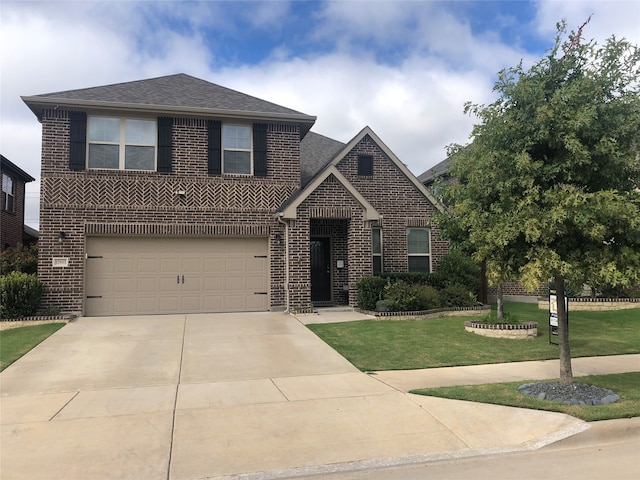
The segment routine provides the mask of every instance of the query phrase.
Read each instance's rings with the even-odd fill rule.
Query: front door
[[[330,243],[330,238],[326,237],[313,237],[311,240],[310,254],[311,270],[311,298],[312,302],[331,302],[331,266]]]

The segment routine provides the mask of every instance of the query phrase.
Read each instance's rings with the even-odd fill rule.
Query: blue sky
[[[475,119],[463,115],[464,102],[485,103],[492,101],[492,87],[498,71],[523,61],[526,66],[538,60],[553,43],[556,23],[565,17],[571,29],[577,29],[590,14],[594,16],[585,30],[585,37],[602,41],[614,34],[640,45],[640,1],[543,0],[533,1],[265,1],[261,2],[185,1],[16,1],[0,1],[0,151],[38,180],[28,185],[26,223],[37,228],[40,168],[40,124],[19,97],[128,81],[182,72],[319,117],[313,131],[347,142],[368,124],[416,176],[445,158],[445,145],[466,142]]]

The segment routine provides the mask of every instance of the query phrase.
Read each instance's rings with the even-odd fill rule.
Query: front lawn
[[[611,389],[621,397],[619,401],[610,405],[591,406],[569,405],[559,402],[540,400],[526,396],[518,391],[519,386],[528,383],[540,381],[536,380],[482,385],[446,387],[416,390],[411,392],[417,394],[478,402],[558,412],[567,414],[586,421],[595,421],[640,416],[640,371],[629,373],[579,377],[574,378],[574,382],[598,386],[604,388]]]
[[[524,321],[531,320],[538,322],[538,335],[536,339],[518,340],[489,338],[464,331],[464,322],[481,317],[451,317],[429,320],[371,320],[330,324],[313,324],[308,327],[358,368],[365,371],[413,369],[551,359],[558,359],[558,347],[548,343],[548,312],[537,308],[535,304],[507,303],[504,310]],[[640,308],[605,312],[569,312],[571,357],[595,356],[640,353]]]
[[[66,323],[50,323],[48,324],[20,327],[4,330],[0,332],[0,371],[3,370],[59,329],[63,327]]]

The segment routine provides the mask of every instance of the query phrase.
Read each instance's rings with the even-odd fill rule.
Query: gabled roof
[[[300,143],[300,157],[301,183],[303,187],[344,148],[345,144],[336,140],[330,138],[313,132],[309,132]]]
[[[0,170],[7,173],[20,179],[26,183],[31,182],[35,180],[32,176],[7,159],[4,155],[0,155]]]
[[[321,148],[326,146],[327,151],[316,153],[316,163],[309,167],[304,167],[308,175],[322,161],[327,162],[313,176],[309,181],[305,182],[303,174],[302,188],[285,202],[275,214],[287,218],[296,218],[296,208],[332,173],[364,207],[368,203],[357,190],[337,169],[337,165],[365,136],[369,136],[407,178],[438,210],[443,211],[443,206],[409,170],[372,130],[369,126],[362,129],[349,143],[344,144],[320,135],[312,133],[308,145],[303,149],[302,144],[306,139],[301,142],[301,165],[303,161],[303,152],[312,147]],[[367,212],[368,220],[378,219],[379,215],[372,206]],[[340,149],[338,144],[343,145]],[[336,153],[332,154],[335,148]]]
[[[317,118],[294,110],[182,73],[162,77],[102,86],[30,96],[22,96],[23,100],[40,120],[43,109],[55,107],[133,111],[170,114],[197,115],[208,117],[222,117],[240,119],[272,121],[300,124],[302,136],[311,128]]]
[[[313,178],[306,187],[298,191],[298,193],[292,197],[279,209],[278,216],[287,219],[297,219],[297,207],[317,189],[328,177],[332,175],[336,178],[364,209],[365,216],[365,220],[380,220],[380,214],[355,188],[339,171],[334,165],[330,165]]]
[[[332,165],[337,165],[365,136],[369,136],[399,169],[406,177],[438,210],[443,211],[443,207],[441,204],[411,172],[400,160],[372,130],[370,127],[367,126],[351,140],[340,153],[333,158],[331,162]]]
[[[449,157],[432,167],[418,176],[418,180],[422,183],[426,185],[433,183],[437,179],[445,176],[449,174],[451,166],[452,161],[452,157]]]

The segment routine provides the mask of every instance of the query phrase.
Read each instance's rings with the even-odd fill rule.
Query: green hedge
[[[357,284],[358,294],[357,302],[360,309],[372,311],[376,309],[376,302],[381,299],[387,280],[377,276],[371,277],[364,277],[359,280]]]
[[[28,274],[20,272],[12,272],[0,278],[0,315],[4,318],[18,318],[35,315],[40,308],[43,288],[42,284],[35,274]]]
[[[384,273],[379,276],[362,278],[358,283],[358,307],[364,310],[375,310],[377,300],[382,300],[395,311],[414,311],[427,310],[443,307],[463,307],[475,305],[477,295],[480,284],[479,277],[480,269],[470,258],[456,252],[452,252],[441,259],[434,273],[412,272],[404,272]]]

